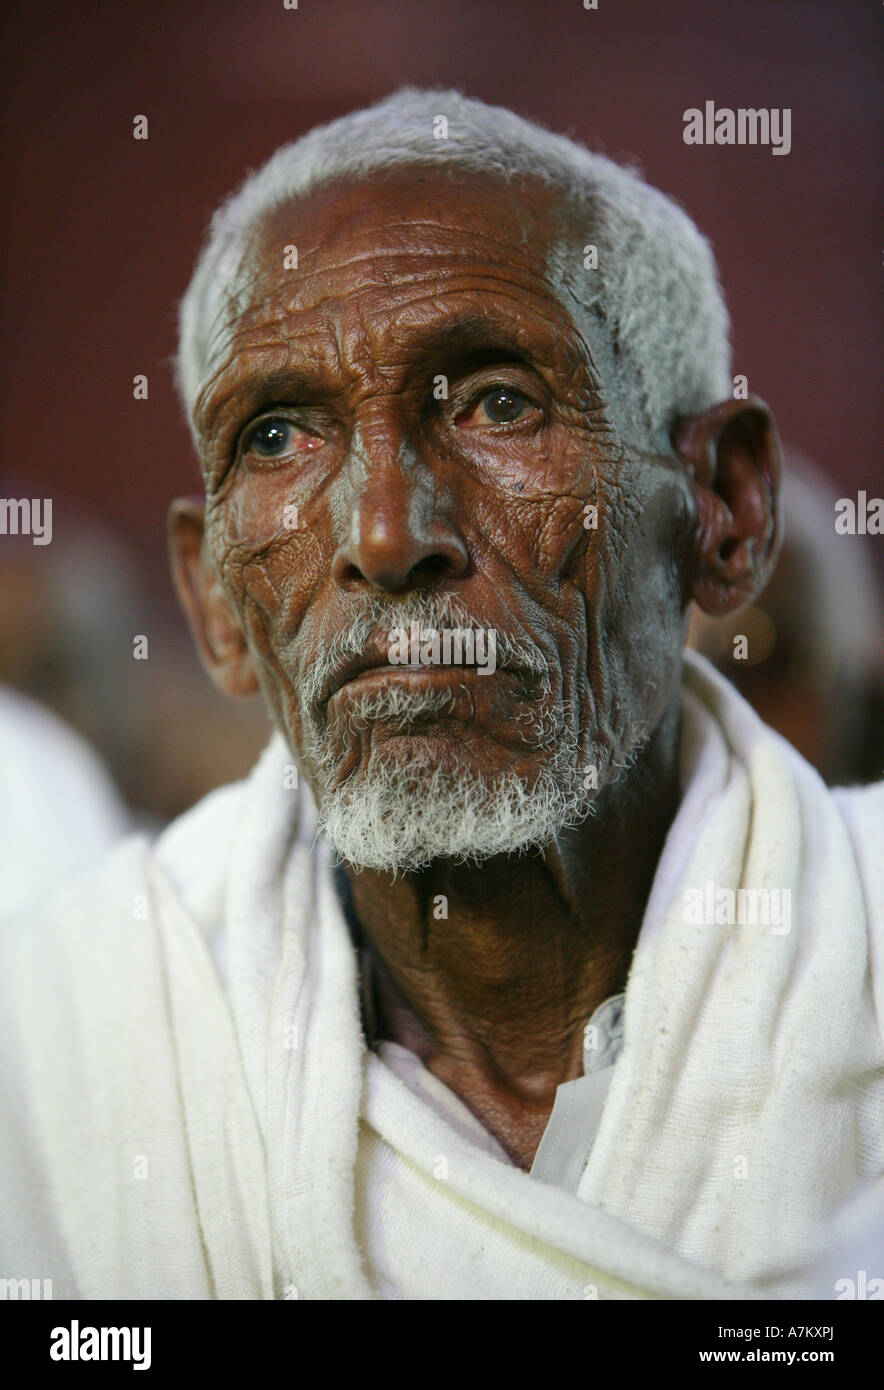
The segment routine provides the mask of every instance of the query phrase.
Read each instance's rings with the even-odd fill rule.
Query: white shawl
[[[288,752],[277,734],[247,781],[211,794],[151,844],[131,838],[92,876],[35,917],[0,933],[0,1275],[52,1280],[55,1298],[569,1298],[834,1296],[817,1263],[884,1205],[884,1051],[880,1022],[884,1005],[884,787],[835,794],[701,659],[687,653],[683,702],[682,801],[659,863],[627,986],[624,1043],[587,1168],[576,1196],[537,1180],[479,1148],[413,1093],[362,1041],[356,960],[308,792],[285,789]],[[686,890],[789,889],[792,929],[686,922]],[[858,1198],[862,1207],[835,1222],[839,1209]]]
[[[100,863],[114,845],[134,830],[133,823],[100,760],[83,739],[46,708],[20,692],[0,685],[0,920],[23,914],[60,885]]]

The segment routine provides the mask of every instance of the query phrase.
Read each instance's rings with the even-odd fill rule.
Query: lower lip
[[[465,680],[478,679],[481,673],[477,667],[431,666],[414,667],[399,665],[386,665],[371,668],[361,672],[338,688],[338,693],[357,686],[361,688],[388,683],[394,681],[414,686],[441,686],[463,684]],[[485,671],[484,678],[495,673]]]

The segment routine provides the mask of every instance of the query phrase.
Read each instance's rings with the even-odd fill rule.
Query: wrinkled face
[[[195,412],[206,478],[208,544],[218,575],[243,629],[266,701],[311,786],[330,833],[345,858],[379,867],[414,867],[440,855],[478,857],[543,842],[583,815],[659,721],[677,686],[683,631],[679,559],[691,527],[691,495],[678,462],[643,455],[617,437],[593,360],[590,323],[547,267],[554,236],[581,268],[583,230],[563,243],[549,194],[535,186],[517,192],[489,179],[409,171],[386,181],[329,186],[277,211],[259,227],[249,248],[236,309],[216,331]]]

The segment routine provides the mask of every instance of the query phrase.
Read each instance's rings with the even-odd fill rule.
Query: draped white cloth
[[[88,744],[50,711],[20,692],[0,685],[0,919],[20,914],[67,880],[97,864],[117,842],[133,830],[132,821],[103,766]]]
[[[125,841],[94,878],[57,898],[51,909],[0,932],[0,1183],[0,1274],[53,1280],[53,1297],[543,1299],[836,1295],[820,1282],[823,1257],[836,1258],[831,1279],[857,1273],[837,1266],[837,1244],[884,1205],[884,962],[884,786],[835,794],[700,658],[687,654],[683,699],[682,801],[663,850],[625,993],[624,1040],[591,1154],[576,1195],[551,1186],[496,1158],[427,1104],[363,1044],[356,959],[309,793],[285,789],[286,748],[276,735],[247,781],[212,794],[151,844]],[[684,904],[713,890],[790,890],[791,928],[693,921]],[[841,1218],[843,1204],[860,1200],[862,1212]]]

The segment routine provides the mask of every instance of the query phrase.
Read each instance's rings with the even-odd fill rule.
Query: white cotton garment
[[[285,789],[289,752],[276,735],[246,782],[213,793],[151,844],[132,838],[114,852],[98,875],[55,898],[52,907],[0,930],[0,1276],[52,1279],[54,1298],[571,1299],[835,1297],[835,1279],[858,1275],[839,1261],[861,1259],[870,1279],[882,1253],[862,1240],[882,1224],[884,1173],[884,786],[833,793],[701,658],[686,654],[682,710],[682,800],[664,846],[630,971],[624,1004],[622,1045],[577,1191],[567,1191],[506,1163],[421,1097],[364,1042],[360,1012],[358,962],[309,793]]]
[[[19,915],[66,881],[96,865],[117,842],[132,832],[133,823],[107,772],[86,741],[42,705],[18,691],[0,685],[0,920]]]

